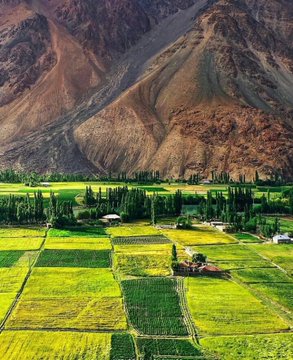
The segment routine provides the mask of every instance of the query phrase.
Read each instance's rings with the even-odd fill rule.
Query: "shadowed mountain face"
[[[101,173],[125,171],[130,172],[141,169],[159,169],[166,176],[188,176],[197,171],[207,175],[211,170],[229,171],[235,176],[242,172],[251,178],[257,168],[264,175],[279,171],[289,178],[293,177],[293,5],[291,0],[153,0],[46,0],[18,1],[0,0],[0,146],[0,165],[45,171],[96,171]]]

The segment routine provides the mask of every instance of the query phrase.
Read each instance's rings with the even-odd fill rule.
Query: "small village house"
[[[102,217],[102,221],[107,225],[111,225],[115,223],[120,223],[121,221],[121,217],[119,215],[115,214],[110,214],[106,215]]]
[[[288,235],[284,234],[282,235],[275,235],[273,238],[273,243],[278,244],[288,244],[292,243],[292,241],[290,237]]]

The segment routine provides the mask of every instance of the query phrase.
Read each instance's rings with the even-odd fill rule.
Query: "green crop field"
[[[112,248],[110,238],[102,238],[98,237],[94,238],[82,237],[50,237],[46,239],[45,249],[60,250],[111,250]]]
[[[251,245],[251,248],[255,250],[255,251],[269,259],[279,266],[283,268],[285,270],[291,275],[293,274],[293,263],[292,259],[293,255],[293,249],[292,245],[288,244],[281,245],[269,244],[263,244],[261,245]]]
[[[0,238],[18,238],[25,237],[29,238],[36,237],[40,237],[45,236],[45,230],[44,228],[20,227],[2,227],[4,228],[0,228]]]
[[[233,276],[238,278],[242,281],[246,283],[293,283],[293,279],[289,276],[277,268],[261,268],[255,269],[257,268],[253,268],[249,269],[244,269],[235,271],[231,271]]]
[[[154,236],[141,236],[121,237],[116,237],[112,239],[112,244],[115,245],[142,245],[163,244],[167,244],[171,242],[167,237],[160,235],[156,235]]]
[[[197,252],[203,253],[208,256],[208,260],[214,263],[218,266],[223,270],[227,270],[251,268],[267,268],[276,266],[269,261],[264,259],[251,248],[247,246],[239,244],[229,245],[205,246],[199,246],[193,247],[193,250]]]
[[[90,268],[110,268],[110,250],[46,250],[41,253],[36,264],[36,267],[67,267]]]
[[[151,279],[127,280],[122,282],[123,291],[126,303],[127,311],[129,315],[129,319],[133,327],[141,334],[154,335],[186,335],[188,334],[179,300],[179,296],[177,292],[177,282],[175,279],[161,278],[153,278]]]
[[[111,347],[111,334],[106,334],[100,333],[96,334],[92,333],[62,332],[28,331],[4,331],[0,336],[1,360],[41,360],[39,359],[54,360],[58,359],[75,360],[79,359],[86,360],[109,360],[109,356]]]
[[[252,288],[265,295],[270,299],[274,301],[290,311],[290,317],[293,319],[292,313],[293,309],[293,283],[262,283],[260,284],[252,284],[250,285]]]
[[[143,244],[141,245],[115,245],[114,266],[117,272],[123,275],[140,276],[166,276],[171,275],[171,260],[172,244],[151,244],[149,245]]]
[[[197,345],[193,344],[190,340],[168,339],[154,339],[138,338],[138,346],[141,354],[144,349],[148,349],[153,356],[169,356],[185,356],[194,358],[202,355],[201,351]]]
[[[214,355],[213,359],[230,360],[269,360],[267,359],[276,360],[288,360],[293,358],[293,333],[289,334],[259,335],[250,336],[212,337],[202,339],[201,343],[205,349]]]
[[[14,250],[16,251],[0,251],[0,268],[3,267],[12,267],[20,258],[24,253],[24,251]]]
[[[42,238],[0,238],[0,251],[9,250],[21,250],[25,251],[30,250],[39,250],[42,244],[44,239]]]
[[[104,229],[105,228],[97,227],[79,227],[81,228],[76,227],[76,228],[64,230],[65,229],[50,229],[48,233],[49,238],[50,237],[73,237],[71,238],[78,237],[86,237],[90,238],[99,237],[106,237],[106,233]]]
[[[262,240],[255,236],[247,233],[237,233],[232,235],[238,240],[244,243],[259,243],[263,242]]]
[[[293,358],[292,339],[293,315],[292,245],[277,245],[269,244],[248,233],[227,234],[203,224],[197,219],[192,219],[194,230],[164,229],[162,225],[176,224],[177,216],[157,216],[157,227],[152,226],[149,219],[141,219],[126,224],[104,227],[97,220],[91,220],[90,225],[85,225],[86,221],[79,221],[77,226],[60,229],[48,229],[40,226],[3,226],[0,230],[0,359],[7,360],[234,360],[285,360]],[[157,185],[117,184],[97,182],[53,183],[48,188],[40,187],[31,188],[18,184],[0,184],[0,199],[12,193],[18,196],[25,196],[28,191],[31,197],[38,188],[43,191],[45,208],[49,201],[50,191],[54,191],[58,199],[73,201],[74,213],[91,208],[83,207],[83,196],[86,186],[90,185],[96,193],[100,187],[104,197],[107,188],[119,186],[138,187],[151,195],[155,192],[168,197],[180,189],[185,199],[190,195],[198,194],[206,197],[208,191],[222,191],[226,198],[228,191],[227,185],[191,185],[178,183]],[[202,276],[181,278],[173,275],[172,266],[172,244],[176,244],[178,261],[191,260],[192,251],[207,255],[209,262],[228,272],[221,278]],[[289,216],[281,219],[282,232],[291,231],[293,222]],[[260,198],[268,189],[253,187],[257,207]],[[193,213],[197,211],[198,205],[185,205],[182,213]],[[283,188],[271,188],[271,198],[279,197]],[[269,223],[274,221],[272,217],[267,217]]]
[[[122,299],[120,289],[110,270],[106,269],[51,268],[35,268],[29,280],[21,298],[7,324],[8,329],[20,328],[23,329],[38,329],[49,328],[60,329],[64,328],[75,329],[123,330],[126,329],[126,320],[122,304]],[[30,309],[34,309],[33,313]]]
[[[234,238],[229,236],[222,232],[205,227],[198,227],[193,230],[164,230],[160,231],[166,236],[175,242],[180,244],[184,246],[201,245],[221,244],[238,243]]]
[[[107,229],[107,233],[109,234],[113,237],[118,237],[143,236],[147,236],[160,235],[160,231],[150,226],[144,225],[137,225],[127,226],[123,225],[123,226],[114,227],[110,228]]]
[[[134,342],[132,336],[129,334],[121,334],[117,333],[112,335],[111,347],[110,360],[132,360],[136,359],[136,355]]]
[[[186,278],[187,298],[193,319],[202,335],[227,335],[246,334],[281,331],[289,328],[288,324],[267,308],[246,289],[235,283],[229,280],[218,279],[214,278]]]

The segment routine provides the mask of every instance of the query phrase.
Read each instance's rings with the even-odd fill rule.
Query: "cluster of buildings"
[[[219,277],[223,275],[224,273],[222,270],[215,266],[211,264],[195,263],[191,261],[187,260],[184,261],[179,263],[175,270],[174,271],[174,275],[185,276],[195,276],[206,275]]]

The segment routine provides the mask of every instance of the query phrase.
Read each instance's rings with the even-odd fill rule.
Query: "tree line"
[[[28,193],[25,197],[21,197],[10,194],[9,197],[0,199],[0,222],[6,224],[15,224],[19,225],[28,224],[40,224],[46,222],[50,222],[53,227],[61,227],[67,225],[73,225],[76,223],[71,202],[65,201],[60,202],[52,191],[50,194],[49,204],[46,209],[43,195],[41,191],[36,191],[31,199]]]
[[[150,218],[155,225],[158,216],[167,215],[180,215],[182,209],[183,199],[181,191],[177,190],[175,194],[166,196],[159,195],[156,193],[149,196],[145,190],[137,188],[128,188],[127,186],[112,188],[107,188],[104,196],[100,187],[97,193],[92,190],[91,186],[87,186],[84,195],[84,205],[91,207],[91,209],[81,213],[78,217],[89,217],[92,219],[98,219],[104,215],[112,213],[118,213],[123,221],[145,218]]]

